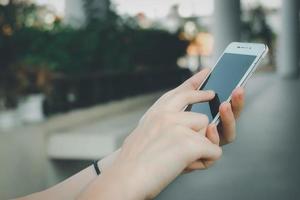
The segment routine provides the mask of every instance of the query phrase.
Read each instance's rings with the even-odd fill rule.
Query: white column
[[[73,27],[78,28],[84,25],[86,22],[87,17],[85,12],[84,5],[84,0],[65,0],[65,15],[64,19],[65,23],[72,26]],[[108,0],[89,0],[90,6],[93,11],[93,17],[105,20],[107,15],[108,10],[110,5],[110,1]]]
[[[281,34],[280,32],[279,37],[278,56],[277,54],[278,62],[278,71],[280,75],[284,78],[295,78],[299,77],[299,49],[300,41],[299,36],[300,32],[299,31],[299,0],[282,0],[281,15]]]
[[[240,40],[241,25],[240,16],[241,11],[240,6],[240,0],[214,0],[214,16],[213,31],[215,43],[215,49],[214,56],[215,60],[219,57],[229,43]]]
[[[64,23],[65,23],[75,28],[78,28],[84,25],[86,19],[85,17],[83,0],[65,0],[65,12]]]

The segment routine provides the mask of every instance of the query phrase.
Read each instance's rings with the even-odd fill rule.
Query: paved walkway
[[[156,199],[163,200],[216,200],[220,199],[225,200],[237,200],[270,199],[274,200],[285,199],[300,199],[300,155],[300,133],[299,129],[300,121],[300,80],[283,80],[274,75],[263,75],[259,74],[250,80],[247,89],[247,105],[242,117],[238,124],[238,137],[236,142],[228,146],[224,147],[223,158],[214,166],[208,170],[196,172],[181,177],[177,180],[164,192]]]

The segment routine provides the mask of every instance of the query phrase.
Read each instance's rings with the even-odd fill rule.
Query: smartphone
[[[185,111],[189,111],[193,112],[200,113],[207,115],[210,123],[218,124],[220,120],[219,107],[221,103],[226,101],[229,102],[231,101],[231,95],[234,89],[241,86],[244,86],[268,51],[268,47],[264,44],[254,43],[244,43],[234,42],[229,44],[213,68],[211,72],[206,78],[204,82],[200,85],[199,90],[212,90],[216,92],[215,98],[208,102],[198,103],[185,107]]]

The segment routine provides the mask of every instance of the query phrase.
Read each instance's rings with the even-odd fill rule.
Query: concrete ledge
[[[121,144],[123,140],[135,127],[139,120],[145,112],[155,101],[162,93],[154,93],[156,94],[147,95],[133,98],[98,106],[93,108],[68,114],[69,116],[63,116],[57,117],[47,124],[48,130],[52,133],[48,135],[47,144],[47,154],[50,159],[67,160],[89,160],[101,158],[117,149]],[[52,128],[51,124],[56,125]]]
[[[94,121],[97,121],[102,118],[107,118],[108,116],[129,111],[136,108],[136,107],[140,107],[146,105],[151,105],[155,100],[161,96],[162,92],[155,92],[157,93],[147,94],[125,99],[111,102],[92,107],[73,111],[69,113],[55,116],[51,118],[45,123],[42,124],[44,130],[49,133],[56,132],[64,130],[73,129]]]
[[[50,159],[65,160],[90,160],[99,159],[112,152],[118,147],[117,142],[121,133],[112,133],[110,137],[110,135],[91,134],[71,133],[59,133],[61,134],[56,134],[50,137],[48,141],[48,148],[47,152]]]

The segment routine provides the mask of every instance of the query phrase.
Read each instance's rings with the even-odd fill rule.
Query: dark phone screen
[[[211,90],[215,91],[216,95],[214,99],[209,102],[199,103],[188,106],[187,111],[197,112],[198,113],[202,113],[208,116],[210,123],[214,119],[218,112],[220,103],[221,103],[227,100],[242,78],[254,61],[257,56],[245,55],[237,54],[225,53],[218,62],[214,69],[208,78],[204,83],[200,89],[203,90]]]

